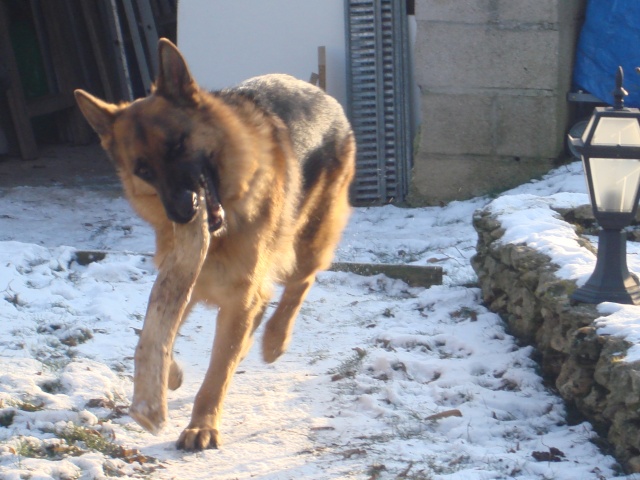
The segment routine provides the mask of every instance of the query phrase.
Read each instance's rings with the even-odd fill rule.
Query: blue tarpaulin
[[[576,54],[574,73],[574,88],[584,90],[592,94],[605,103],[612,104],[613,98],[611,93],[615,87],[615,76],[618,66],[622,66],[624,71],[624,88],[630,93],[625,99],[625,106],[640,107],[640,75],[634,70],[640,66],[640,0],[588,0],[585,22],[581,31]]]

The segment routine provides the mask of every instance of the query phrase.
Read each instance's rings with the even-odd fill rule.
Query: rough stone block
[[[475,153],[480,154],[490,154],[493,149],[491,139],[492,135],[490,123],[492,99],[486,96],[470,95],[455,95],[432,93],[423,96],[422,119],[420,151],[426,154],[438,153],[455,154]]]
[[[437,22],[463,23],[478,24],[496,22],[531,24],[550,24],[558,22],[558,0],[494,0],[416,0],[416,19]]]
[[[491,19],[491,0],[417,0],[415,5],[416,11],[416,19],[419,20],[443,22],[466,23],[488,23]]]
[[[416,46],[416,82],[424,88],[465,89],[528,89],[553,90],[557,88],[558,68],[557,59],[559,32],[552,30],[541,31],[527,30],[504,30],[493,27],[455,24],[423,23],[418,24],[418,32]]]
[[[412,176],[411,189],[408,202],[413,205],[436,205],[442,202],[467,199],[474,197],[515,187],[545,173],[552,167],[552,163],[535,158],[522,158],[517,162],[510,158],[490,156],[434,155],[427,157],[419,155],[414,160],[414,167]]]
[[[512,25],[517,24],[554,24],[558,22],[558,0],[538,0],[534,1],[528,0],[497,0],[494,4],[498,22],[505,22]]]
[[[496,99],[496,153],[500,156],[557,158],[563,151],[562,135],[558,135],[564,127],[559,125],[556,117],[555,110],[557,98],[548,96],[501,96]]]

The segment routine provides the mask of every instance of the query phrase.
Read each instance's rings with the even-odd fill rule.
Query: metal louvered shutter
[[[412,133],[409,117],[410,100],[408,44],[406,5],[404,0],[346,0],[346,23],[347,27],[349,116],[356,136],[358,150],[356,176],[351,197],[356,204],[381,204],[391,202],[402,202],[407,194],[412,151],[411,146]]]

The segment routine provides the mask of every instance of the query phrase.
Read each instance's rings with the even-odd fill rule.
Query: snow
[[[349,273],[321,272],[299,316],[290,350],[272,366],[261,363],[258,344],[239,367],[227,399],[222,425],[223,448],[195,453],[177,451],[173,444],[188,422],[194,398],[208,362],[213,337],[215,311],[197,307],[176,342],[176,354],[186,373],[182,388],[169,394],[170,420],[158,437],[147,433],[126,415],[132,392],[133,353],[156,272],[152,266],[153,234],[116,191],[53,187],[17,187],[0,192],[0,477],[4,479],[97,479],[106,477],[176,479],[496,479],[569,479],[640,478],[621,475],[614,459],[599,450],[591,440],[596,436],[590,423],[568,424],[563,401],[545,386],[531,357],[532,348],[519,346],[498,316],[484,308],[470,261],[478,238],[471,224],[474,211],[488,205],[500,218],[506,229],[502,242],[525,243],[549,255],[560,268],[558,275],[584,283],[596,264],[593,254],[578,245],[576,234],[553,209],[588,204],[581,166],[578,161],[492,199],[480,198],[439,207],[404,209],[390,206],[355,209],[336,256],[341,261],[443,266],[445,284],[424,290],[382,276],[364,277]],[[605,303],[598,306],[602,316],[596,323],[601,333],[622,336],[635,345],[622,360],[640,360],[639,307]],[[121,447],[121,456],[78,443],[75,453],[62,439],[77,428]],[[83,266],[73,260],[75,250],[109,250],[105,259]],[[638,249],[629,244],[629,269],[640,272]],[[540,452],[557,461],[536,461],[533,452]]]

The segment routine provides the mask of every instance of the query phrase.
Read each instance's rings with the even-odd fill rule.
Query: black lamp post
[[[569,139],[574,148],[581,154],[594,216],[602,228],[600,232],[596,266],[593,273],[585,285],[574,292],[572,300],[587,303],[599,303],[605,301],[626,304],[640,304],[640,288],[637,281],[628,271],[626,259],[626,236],[622,229],[634,220],[637,210],[640,192],[640,109],[624,107],[624,96],[628,93],[622,88],[623,70],[619,67],[616,76],[616,87],[613,92],[614,107],[596,107],[582,137]]]

